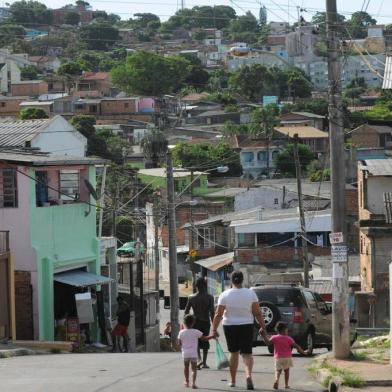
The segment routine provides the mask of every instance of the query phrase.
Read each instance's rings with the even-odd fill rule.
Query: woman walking
[[[236,383],[236,377],[239,361],[239,355],[241,354],[245,368],[247,390],[254,390],[252,377],[253,361],[252,349],[253,347],[253,339],[254,317],[260,325],[260,332],[265,330],[265,326],[264,321],[257,297],[254,291],[242,287],[243,279],[243,275],[241,271],[236,271],[231,274],[232,288],[223,292],[220,296],[218,301],[218,305],[213,322],[213,327],[212,336],[219,337],[217,330],[220,323],[223,317],[223,327],[230,356],[229,360],[231,380],[228,386],[235,387]]]
[[[196,282],[197,293],[188,297],[188,301],[185,310],[185,315],[189,314],[191,308],[196,321],[195,323],[194,328],[201,331],[204,336],[209,336],[211,323],[214,317],[214,300],[213,296],[207,293],[207,284],[204,278],[199,278]],[[204,368],[208,368],[207,361],[208,352],[210,345],[208,340],[199,340],[198,349],[198,362],[197,366],[199,369]],[[200,351],[201,349],[203,352],[203,358],[201,358]]]

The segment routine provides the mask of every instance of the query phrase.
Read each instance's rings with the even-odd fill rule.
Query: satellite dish
[[[95,189],[90,182],[86,179],[84,181],[85,185],[87,188],[92,197],[96,200],[98,200],[100,198],[97,193]]]

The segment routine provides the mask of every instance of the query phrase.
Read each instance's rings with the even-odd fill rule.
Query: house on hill
[[[291,113],[286,113],[281,116],[280,122],[282,126],[310,126],[316,128],[320,130],[324,130],[324,124],[325,116],[323,116],[308,112],[289,112]]]

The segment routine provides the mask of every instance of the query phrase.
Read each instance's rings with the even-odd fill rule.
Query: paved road
[[[182,371],[182,362],[179,353],[144,353],[140,354],[69,354],[30,356],[0,359],[0,391],[9,392],[129,392],[135,391],[150,392],[171,392],[184,391]],[[227,370],[218,371],[213,369],[201,370],[198,375],[199,391],[242,391],[244,387],[244,377],[242,370],[239,375],[237,388],[231,388],[227,387],[228,375]],[[256,348],[255,353],[255,370],[254,379],[256,390],[261,391],[272,391],[273,371],[273,360],[266,352],[266,348]],[[310,358],[296,357],[291,382],[291,391],[300,392],[320,392],[325,390],[313,381],[306,370],[311,362]],[[214,363],[212,354],[210,364]]]

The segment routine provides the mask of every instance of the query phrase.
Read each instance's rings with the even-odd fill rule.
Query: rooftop
[[[84,81],[89,80],[106,80],[110,78],[110,73],[108,72],[85,72],[81,77],[80,79]]]
[[[328,133],[326,132],[321,131],[318,129],[313,127],[307,126],[300,126],[296,127],[279,127],[275,128],[276,131],[289,137],[293,137],[296,133],[300,139],[313,138],[328,138]]]
[[[28,80],[24,81],[12,82],[11,85],[21,85],[34,84],[47,83],[43,80]]]
[[[369,175],[374,176],[392,176],[392,159],[374,159],[370,160],[365,160],[363,166],[362,164],[361,169],[367,171]]]
[[[386,56],[385,62],[384,75],[382,87],[382,89],[392,89],[392,56]]]
[[[64,165],[100,165],[106,163],[107,161],[99,158],[75,157],[67,155],[51,155],[47,153],[40,153],[24,152],[8,150],[10,151],[0,152],[0,161],[10,162],[11,163],[22,164],[30,166],[41,166]]]
[[[292,112],[292,113],[306,117],[313,118],[323,119],[326,117],[321,115],[320,115],[309,112]]]
[[[138,173],[144,175],[156,177],[161,177],[165,178],[167,177],[166,168],[153,168],[151,169],[140,169]],[[173,174],[174,178],[179,178],[191,176],[191,172],[189,171],[183,171],[183,169],[179,168],[174,168],[173,170]],[[200,172],[196,171],[192,173],[196,176],[204,174],[208,174],[207,173]]]

